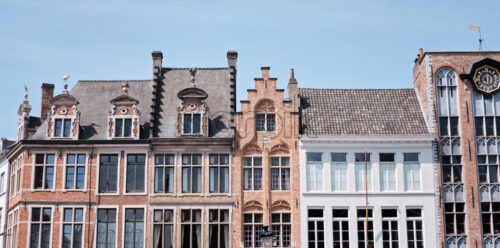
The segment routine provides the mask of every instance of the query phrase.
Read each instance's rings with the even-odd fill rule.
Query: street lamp
[[[264,245],[264,247],[271,247],[272,245],[273,240],[273,236],[276,235],[272,232],[269,232],[268,228],[270,228],[267,226],[263,226],[263,230],[260,235],[260,239],[261,239]]]

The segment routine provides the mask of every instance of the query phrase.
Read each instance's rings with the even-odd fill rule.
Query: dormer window
[[[53,98],[51,102],[52,106],[49,115],[49,125],[47,133],[48,136],[53,139],[68,139],[77,140],[79,135],[79,119],[80,113],[78,109],[78,101],[65,90],[63,93]]]
[[[258,114],[257,115],[256,122],[257,131],[275,131],[275,114],[273,113],[260,113]]]
[[[70,137],[71,135],[71,119],[57,118],[55,118],[54,121],[54,137]]]
[[[183,116],[183,134],[200,134],[201,128],[200,130],[201,124],[201,114],[197,113],[184,113]]]
[[[181,100],[181,104],[178,109],[179,113],[178,120],[178,133],[181,135],[185,135],[208,136],[208,108],[205,101],[208,95],[204,91],[196,87],[192,87],[181,90],[177,95],[180,100]]]
[[[139,101],[132,97],[128,95],[128,83],[123,81],[122,86],[123,94],[111,100],[110,103],[112,104],[111,108],[109,112],[108,121],[108,139],[140,139],[140,121],[139,117],[140,113],[137,106],[139,103]]]
[[[132,119],[128,118],[116,118],[115,121],[115,137],[131,137],[132,133]]]

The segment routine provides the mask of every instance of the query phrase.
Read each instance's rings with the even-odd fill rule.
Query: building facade
[[[499,85],[500,51],[458,52],[425,52],[421,50],[413,69],[414,87],[418,90],[426,117],[435,133],[439,146],[439,187],[440,197],[439,210],[441,218],[441,238],[443,247],[500,247],[500,200],[498,174],[498,146],[500,106],[500,96],[498,92]]]
[[[305,247],[333,247],[337,248],[356,247],[362,248],[367,247],[438,247],[436,200],[435,167],[433,152],[434,135],[429,132],[415,89],[368,90],[314,89],[299,88],[302,128],[300,140],[301,210],[301,244]]]
[[[9,179],[8,181],[9,169],[9,161],[6,156],[6,155],[9,150],[9,148],[14,142],[1,137],[0,144],[0,247],[5,247],[6,238],[7,234],[6,230],[7,230],[6,226],[7,222],[8,199],[8,187]]]

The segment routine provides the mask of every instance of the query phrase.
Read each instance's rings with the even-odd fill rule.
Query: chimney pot
[[[294,77],[294,71],[293,67],[290,71],[290,78],[293,79]]]

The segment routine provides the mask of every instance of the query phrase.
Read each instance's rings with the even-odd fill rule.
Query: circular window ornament
[[[192,111],[193,110],[196,108],[196,104],[190,104],[189,107]]]
[[[68,110],[67,111],[67,107],[63,106],[62,108],[61,106],[60,112],[62,115],[66,115]]]
[[[121,107],[120,109],[120,113],[124,115],[127,114],[128,110],[126,107]]]

